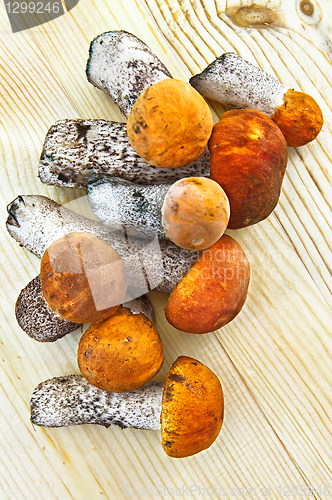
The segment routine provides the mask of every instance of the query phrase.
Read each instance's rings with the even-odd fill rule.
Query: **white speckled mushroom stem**
[[[144,184],[161,184],[174,182],[180,178],[192,176],[206,177],[210,176],[210,155],[208,149],[196,160],[187,166],[174,169],[153,167],[135,153],[129,142],[125,123],[110,122],[105,120],[61,120],[55,123],[49,130],[45,139],[39,165],[39,178],[44,183],[61,187],[86,187],[88,176],[94,173],[105,173],[125,179],[129,181]]]
[[[172,78],[168,70],[147,45],[135,36],[124,31],[112,31],[101,34],[91,42],[86,71],[88,81],[100,89],[107,93],[118,106],[123,114],[128,117],[135,101],[142,92],[151,85],[157,82],[165,79]]]
[[[35,340],[42,342],[53,342],[72,332],[83,325],[71,322],[62,318],[50,308],[43,295],[39,275],[32,280],[22,290],[19,295],[15,305],[15,313],[16,319],[19,325],[25,333]],[[146,296],[142,296],[122,304],[122,306],[127,308],[134,314],[144,313],[154,324],[155,317],[153,308],[151,303]]]
[[[160,291],[166,293],[171,293],[175,286],[198,258],[198,253],[181,249],[168,240],[155,240],[139,239],[114,231],[102,224],[77,214],[46,197],[36,195],[18,196],[7,208],[9,215],[6,225],[9,234],[24,247],[36,255],[41,257],[50,244],[66,234],[73,232],[90,232],[105,241],[118,251],[126,267],[128,285],[139,291],[138,296],[150,290]]]
[[[160,419],[163,388],[160,384],[150,383],[138,389],[129,392],[119,393],[114,393],[102,390],[89,384],[82,376],[76,375],[57,377],[41,382],[33,392],[30,405],[31,411],[31,420],[33,424],[46,427],[64,427],[85,424],[96,424],[106,426],[117,425],[123,428],[131,427],[139,429],[154,430],[160,429]]]
[[[288,88],[276,79],[250,63],[235,53],[225,53],[214,61],[201,73],[191,78],[190,83],[196,90],[204,96],[210,98],[223,104],[230,108],[249,108],[261,111],[270,116],[274,114],[276,107],[281,106],[284,100],[284,95]]]
[[[165,237],[162,221],[161,212],[164,201],[171,185],[156,185],[150,186],[142,185],[138,185],[122,179],[105,174],[94,174],[89,179],[87,185],[87,192],[90,205],[93,212],[104,224],[116,228],[124,226],[135,230],[142,235]]]

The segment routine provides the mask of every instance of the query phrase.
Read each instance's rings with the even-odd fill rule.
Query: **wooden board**
[[[0,4],[1,58],[0,64],[1,240],[0,424],[0,499],[67,499],[183,497],[281,497],[324,498],[332,496],[332,407],[331,384],[332,328],[332,245],[331,126],[331,36],[332,16],[328,0],[305,2],[284,0],[256,1],[250,11],[251,1],[201,0],[81,0],[76,7],[52,22],[12,34],[4,5]],[[19,292],[38,272],[39,261],[10,238],[5,229],[6,205],[20,194],[44,194],[64,204],[82,195],[81,190],[59,189],[42,185],[37,176],[38,159],[46,132],[56,120],[66,118],[105,118],[120,121],[124,119],[108,97],[87,83],[85,67],[90,40],[100,33],[116,29],[128,30],[145,41],[176,77],[186,80],[225,51],[235,51],[291,87],[311,94],[322,107],[325,123],[317,140],[303,148],[289,149],[289,160],[281,197],[277,208],[267,220],[251,228],[228,232],[242,244],[250,259],[252,276],[248,300],[239,316],[220,331],[200,336],[181,333],[167,325],[163,312],[167,296],[150,292],[157,314],[157,326],[164,343],[165,363],[156,380],[163,380],[172,362],[181,354],[195,357],[208,365],[221,378],[225,394],[225,422],[220,436],[210,449],[189,459],[169,459],[162,450],[158,432],[84,426],[65,429],[33,428],[30,422],[29,403],[32,390],[41,381],[50,377],[78,372],[76,357],[79,330],[50,345],[38,343],[27,337],[17,324],[14,315],[14,304]],[[222,111],[222,106],[210,102],[216,120]]]

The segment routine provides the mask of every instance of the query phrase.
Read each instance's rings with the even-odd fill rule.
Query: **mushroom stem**
[[[109,95],[118,106],[123,114],[128,117],[134,103],[140,94],[147,88],[153,84],[165,79],[172,78],[172,76],[164,65],[145,43],[132,34],[124,31],[109,31],[98,36],[90,43],[89,58],[87,62],[86,73],[89,82]]]
[[[124,180],[104,174],[94,175],[90,177],[87,186],[88,197],[92,210],[102,222],[117,229],[123,226],[133,229],[142,235],[151,237],[156,235],[168,238],[181,248],[192,250],[201,250],[207,248],[220,239],[227,226],[229,218],[229,205],[228,200],[222,188],[215,182],[208,178],[192,177],[181,179],[170,185],[157,185],[149,186],[137,185]]]
[[[39,275],[32,280],[22,290],[19,295],[15,305],[15,313],[16,319],[19,325],[26,334],[35,340],[42,342],[53,342],[81,327],[82,324],[68,321],[62,318],[50,308],[46,300],[43,295]],[[154,323],[154,311],[151,303],[145,295],[140,297],[122,304],[123,307],[127,308],[134,314],[143,313]]]
[[[318,104],[310,95],[290,89],[272,77],[234,53],[225,53],[214,61],[201,73],[191,78],[190,83],[200,93],[225,105],[229,108],[249,108],[266,113],[276,124],[282,132],[289,146],[294,147],[302,146],[315,139],[323,126],[323,117],[322,112]]]
[[[240,55],[233,53],[225,53],[214,61],[206,68],[201,73],[194,76],[190,80],[190,84],[200,93],[204,96],[224,104],[229,108],[246,108],[255,109],[265,113],[271,117],[274,112],[276,107],[283,104],[283,97],[288,88],[271,76],[242,58]]]
[[[155,290],[170,294],[176,284],[183,276],[197,258],[198,254],[179,248],[168,240],[148,239],[142,239],[134,237],[122,231],[116,231],[102,224],[82,216],[60,205],[47,197],[29,195],[18,197],[6,207],[9,213],[6,226],[9,234],[24,247],[36,255],[41,257],[50,244],[65,234],[73,232],[91,232],[105,241],[117,251],[123,260],[126,268],[130,298],[137,297],[145,293],[149,290]]]
[[[45,139],[39,165],[39,178],[44,183],[61,187],[85,187],[89,176],[94,173],[98,174],[105,173],[125,179],[129,181],[147,184],[158,184],[171,183],[181,178],[193,175],[203,177],[208,177],[210,172],[209,155],[208,149],[195,161],[186,166],[175,169],[161,168],[156,168],[152,166],[135,152],[129,142],[125,123],[110,122],[105,120],[61,120],[55,123],[49,130]]]
[[[94,174],[89,179],[87,185],[87,192],[90,205],[92,210],[103,223],[117,229],[125,226],[136,230],[141,234],[148,236],[156,236],[165,237],[165,232],[162,225],[161,214],[162,207],[166,196],[170,188],[170,184],[148,186],[144,185],[138,185],[122,179],[105,174]]]
[[[130,427],[139,429],[156,430],[161,428],[160,419],[163,389],[162,384],[150,383],[129,392],[117,393],[102,390],[92,385],[79,375],[68,375],[70,376],[56,377],[42,382],[34,390],[31,399],[31,420],[33,424],[46,427],[65,427],[73,425],[90,424],[97,424],[107,427],[113,424],[125,428]]]

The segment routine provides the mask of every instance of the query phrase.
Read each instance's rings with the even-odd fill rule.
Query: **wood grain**
[[[314,12],[310,17],[301,11],[299,1],[280,0],[255,2],[256,6],[272,9],[276,21],[265,28],[248,28],[236,25],[229,16],[231,8],[251,6],[253,2],[221,0],[81,0],[74,9],[50,23],[19,33],[11,33],[4,6],[0,4],[1,58],[0,108],[1,212],[3,223],[6,218],[6,205],[20,194],[44,194],[63,204],[82,195],[80,190],[58,189],[42,185],[37,176],[38,161],[46,131],[59,118],[103,118],[124,121],[120,113],[103,93],[89,85],[84,74],[89,42],[105,30],[122,29],[132,32],[148,44],[176,77],[186,80],[225,51],[235,51],[291,87],[311,94],[322,107],[325,123],[318,140],[301,148],[289,150],[289,161],[280,202],[269,219],[250,228],[229,233],[243,245],[250,259],[252,274],[249,296],[241,315],[217,333],[199,336],[177,332],[166,323],[163,310],[167,297],[150,292],[157,314],[157,326],[164,344],[165,364],[156,380],[163,380],[171,364],[178,355],[193,356],[205,363],[220,377],[225,391],[225,422],[219,438],[209,450],[188,459],[171,460],[162,452],[159,433],[84,426],[67,429],[33,429],[29,419],[29,401],[32,390],[41,380],[63,374],[78,373],[76,354],[80,330],[50,345],[41,344],[27,337],[14,320],[14,304],[20,290],[38,273],[39,261],[16,244],[1,226],[0,395],[2,417],[0,421],[0,499],[81,499],[139,497],[172,496],[186,496],[185,487],[193,498],[201,498],[208,487],[212,498],[220,496],[262,496],[261,487],[271,488],[271,497],[279,498],[287,493],[287,485],[298,487],[302,497],[325,497],[323,486],[332,484],[330,363],[332,354],[331,201],[332,118],[331,113],[331,12],[328,0],[312,1]],[[216,120],[223,111],[222,105],[210,102]],[[309,484],[322,489],[312,495]]]

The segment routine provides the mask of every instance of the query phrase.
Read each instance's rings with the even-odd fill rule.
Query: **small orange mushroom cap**
[[[78,350],[78,364],[82,375],[89,383],[103,390],[115,392],[126,392],[142,386],[154,377],[160,370],[164,360],[162,343],[158,333],[150,320],[143,313],[135,314],[127,308],[120,306],[115,314],[100,323],[91,325],[80,339]]]
[[[41,260],[40,277],[43,295],[52,310],[66,320],[79,323],[89,323],[101,321],[113,314],[124,299],[127,286],[125,268],[122,260],[118,253],[108,244],[91,233],[78,232],[68,234],[52,243],[45,252]]]
[[[318,104],[310,95],[290,89],[284,95],[284,103],[276,108],[275,112],[271,118],[278,126],[284,135],[288,146],[297,147],[302,146],[314,140],[319,133],[323,125],[323,117],[322,112]]]
[[[204,151],[212,131],[213,119],[209,107],[202,96],[186,82],[174,79],[165,79],[148,87],[138,98],[135,102],[127,122],[127,132],[130,143],[136,153],[155,167],[169,168],[183,167],[198,158]]]
[[[223,326],[235,318],[242,308],[246,299],[249,284],[250,274],[249,262],[241,246],[231,237],[224,234],[220,240],[209,248],[201,253],[199,259],[194,263],[186,274],[173,290],[166,305],[165,312],[166,318],[171,325],[184,332],[200,334],[212,332]]]
[[[174,458],[181,458],[190,456],[200,452],[210,447],[218,436],[223,422],[224,404],[222,386],[217,376],[207,367],[199,361],[190,357],[180,356],[173,364],[167,376],[163,393],[161,417],[161,436],[163,448],[167,455]]]
[[[220,239],[226,228],[230,217],[230,211],[228,199],[224,191],[218,183],[210,179],[201,177],[189,177],[177,181],[172,185],[165,198],[162,210],[162,221],[166,236],[181,248],[192,250],[201,250],[207,248]]]

